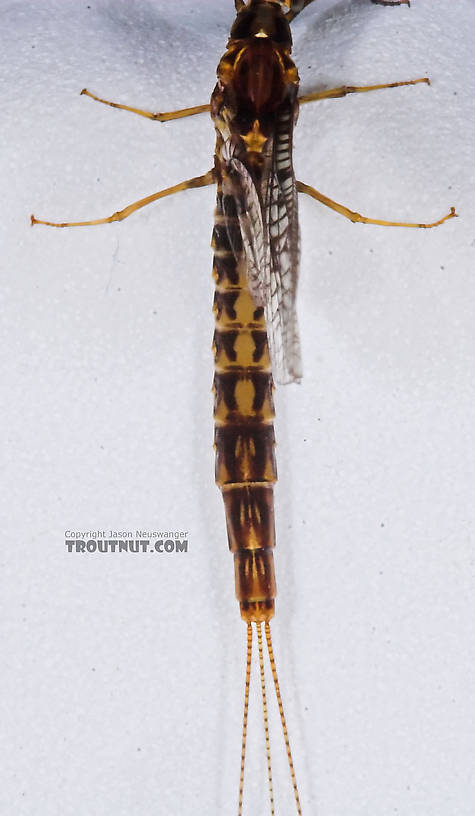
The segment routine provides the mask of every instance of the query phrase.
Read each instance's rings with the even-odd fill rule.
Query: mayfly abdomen
[[[214,300],[215,328],[213,347],[215,356],[214,405],[216,459],[216,481],[223,493],[229,546],[234,555],[236,595],[240,603],[242,617],[247,621],[268,621],[273,615],[276,590],[272,549],[275,544],[273,496],[273,486],[277,477],[274,450],[274,428],[273,383],[263,308],[255,305],[247,283],[245,258],[239,250],[240,230],[237,216],[224,211],[221,181],[218,174],[218,189],[212,245],[214,250],[213,274],[216,288]]]

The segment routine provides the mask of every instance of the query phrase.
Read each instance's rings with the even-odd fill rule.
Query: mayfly
[[[85,89],[81,92],[100,102],[162,122],[210,111],[216,132],[215,166],[204,174],[164,189],[128,206],[109,217],[79,222],[55,223],[31,217],[31,223],[60,227],[96,225],[120,221],[151,202],[182,190],[216,184],[217,195],[212,242],[213,258],[215,332],[213,345],[215,365],[214,396],[216,479],[224,500],[229,547],[234,557],[236,594],[247,629],[244,702],[238,799],[238,816],[242,811],[251,669],[255,631],[257,641],[271,814],[275,813],[271,763],[264,657],[265,641],[278,705],[297,813],[302,812],[269,627],[275,608],[276,586],[273,558],[275,541],[273,491],[277,476],[274,449],[274,383],[298,382],[302,375],[300,348],[296,312],[296,294],[299,259],[298,192],[305,193],[354,222],[391,226],[432,228],[455,216],[454,209],[434,223],[405,223],[367,218],[328,198],[314,188],[295,179],[292,162],[292,136],[300,104],[386,88],[430,82],[425,78],[368,86],[345,86],[299,96],[299,76],[291,57],[292,43],[289,24],[312,0],[235,0],[236,14],[225,53],[218,64],[217,81],[210,103],[166,113],[153,113],[102,99]],[[372,0],[383,5],[398,5],[408,1]]]

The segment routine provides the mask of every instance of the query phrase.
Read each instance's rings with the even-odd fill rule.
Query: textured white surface
[[[236,813],[245,631],[233,595],[232,559],[227,551],[222,500],[213,483],[210,237],[214,190],[187,192],[142,211],[121,225],[64,231],[28,227],[29,212],[54,219],[97,217],[210,167],[214,134],[207,116],[161,125],[95,104],[78,93],[85,86],[116,101],[164,110],[207,101],[233,15],[232,0],[170,3],[163,0],[13,1],[1,3],[2,138],[1,371],[2,474],[2,756],[0,813],[18,816],[155,816]],[[437,230],[391,230],[353,225],[309,199],[301,200],[302,262],[299,306],[305,373],[303,384],[278,391],[277,571],[279,593],[274,635],[305,816],[472,816],[475,806],[473,489],[474,485],[474,76],[475,7],[472,0],[415,0],[411,9],[375,7],[367,0],[318,0],[294,24],[294,51],[304,91],[346,83],[373,83],[430,75],[434,84],[330,101],[301,109],[294,157],[298,177],[362,213],[383,218],[434,220],[454,204],[462,216]],[[65,552],[63,530],[97,528],[176,528],[189,530],[188,555],[75,555]],[[267,813],[264,754],[257,701],[252,712],[245,814]],[[278,814],[294,813],[277,726],[273,722]]]

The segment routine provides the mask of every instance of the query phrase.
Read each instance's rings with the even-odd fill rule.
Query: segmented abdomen
[[[217,202],[212,242],[214,251],[213,274],[216,288],[214,300],[215,328],[213,347],[215,357],[214,402],[216,463],[216,481],[222,491],[224,499],[229,546],[234,555],[236,595],[240,603],[242,617],[248,621],[270,620],[274,612],[275,580],[272,549],[275,545],[273,495],[273,485],[277,477],[274,450],[274,428],[273,384],[263,308],[255,306],[248,288],[239,224],[232,199],[224,202],[219,171],[217,177]]]

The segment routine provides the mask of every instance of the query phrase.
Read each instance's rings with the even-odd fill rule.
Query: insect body
[[[113,107],[122,108],[160,122],[210,111],[216,130],[215,165],[209,172],[153,194],[107,217],[83,222],[56,223],[31,217],[31,222],[59,226],[83,226],[120,221],[147,204],[178,191],[217,183],[217,198],[213,236],[214,313],[215,317],[214,352],[215,357],[214,406],[216,461],[216,480],[223,494],[229,545],[234,557],[236,594],[247,629],[247,649],[238,814],[242,814],[243,790],[253,631],[257,633],[266,744],[271,814],[274,808],[264,669],[262,624],[278,703],[297,811],[302,813],[275,664],[269,623],[274,614],[276,590],[273,556],[275,542],[273,492],[275,481],[273,379],[284,384],[301,378],[300,350],[295,307],[299,254],[297,192],[304,192],[353,221],[392,226],[433,227],[456,215],[454,211],[433,223],[405,223],[367,218],[328,198],[311,186],[295,180],[292,165],[292,136],[299,105],[322,99],[392,87],[430,82],[427,78],[363,87],[344,86],[298,97],[298,72],[291,58],[290,22],[311,0],[296,0],[290,3],[278,0],[236,0],[237,13],[226,51],[218,66],[218,81],[209,104],[166,113],[153,113],[103,100],[84,89],[84,94]]]
[[[270,648],[269,620],[273,617],[276,586],[272,551],[275,543],[273,485],[277,477],[274,449],[272,374],[282,382],[299,379],[301,372],[295,306],[298,259],[297,189],[291,159],[293,125],[297,112],[298,73],[290,57],[291,38],[289,26],[278,4],[252,3],[239,14],[231,32],[230,44],[218,67],[218,82],[211,98],[211,114],[216,128],[215,175],[217,186],[217,202],[212,244],[214,250],[213,273],[216,285],[214,305],[216,328],[214,337],[215,367],[215,419],[216,479],[224,498],[229,545],[234,556],[236,595],[252,643],[252,624],[256,624],[261,648],[261,623],[265,622],[267,641]],[[289,744],[285,738],[298,812],[301,812]],[[239,807],[241,812],[245,741],[243,745]],[[244,738],[246,733],[248,697],[246,693],[244,720]],[[268,753],[269,782],[272,802],[272,785]],[[262,651],[260,647],[261,677],[263,673]]]

